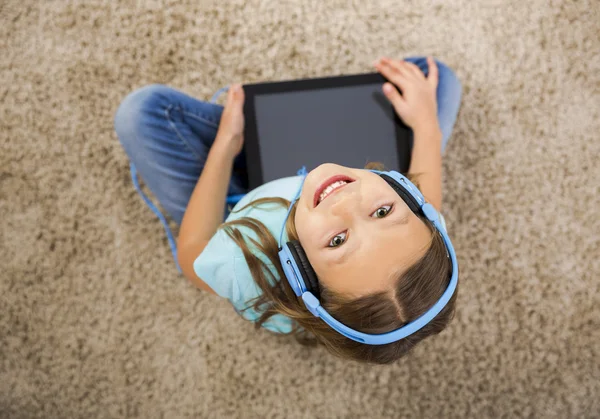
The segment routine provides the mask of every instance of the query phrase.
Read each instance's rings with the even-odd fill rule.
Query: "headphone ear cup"
[[[398,194],[414,213],[420,213],[420,205],[408,191],[392,178],[384,174],[379,174]]]
[[[290,253],[294,259],[302,276],[307,291],[311,292],[315,297],[320,298],[320,289],[318,279],[299,241],[295,240],[287,243]]]

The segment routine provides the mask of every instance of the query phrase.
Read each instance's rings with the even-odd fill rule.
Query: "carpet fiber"
[[[600,83],[600,5],[597,1],[437,0],[426,1],[216,0],[113,1],[7,0],[0,2],[0,418],[352,418],[356,417],[425,418],[591,418],[600,416],[600,163],[599,113]],[[310,350],[264,331],[257,332],[224,301],[197,290],[177,273],[161,224],[136,193],[130,179],[127,158],[113,131],[112,119],[119,102],[129,91],[150,83],[165,83],[206,101],[221,85],[367,72],[373,59],[385,54],[396,58],[431,53],[455,69],[464,86],[463,105],[444,160],[444,211],[461,266],[461,281],[457,317],[446,331],[416,348],[412,355],[392,366],[360,365],[333,358],[322,349]]]

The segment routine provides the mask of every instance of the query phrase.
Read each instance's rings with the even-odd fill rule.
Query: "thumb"
[[[432,57],[427,57],[427,61],[429,70],[429,74],[428,75],[427,80],[431,87],[436,88],[437,88],[438,83],[439,73],[437,65],[435,61]]]
[[[406,103],[404,99],[393,84],[388,82],[383,85],[383,91],[388,100],[390,101],[396,112],[401,118],[406,109]]]
[[[242,86],[239,84],[235,84],[230,86],[227,98],[226,107],[242,108],[244,101],[244,92]]]

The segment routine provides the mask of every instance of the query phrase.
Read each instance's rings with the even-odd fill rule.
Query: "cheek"
[[[306,210],[299,206],[298,207],[295,216],[295,226],[299,239],[301,243],[305,242],[307,239],[306,235],[307,231],[307,215],[308,215]]]
[[[313,248],[316,246],[319,228],[318,220],[310,215],[308,211],[299,208],[296,212],[295,223],[296,230],[298,234],[298,237],[305,250],[311,250],[306,248]]]

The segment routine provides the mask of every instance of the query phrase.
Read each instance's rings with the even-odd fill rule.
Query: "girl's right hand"
[[[213,148],[222,148],[233,159],[240,153],[243,147],[244,139],[243,137],[245,124],[244,114],[243,110],[245,98],[245,94],[241,84],[232,84],[229,89],[225,106],[221,117],[217,134],[213,144]]]
[[[429,74],[426,78],[422,71],[413,63],[401,60],[393,60],[386,58],[382,58],[374,63],[377,70],[391,82],[383,84],[383,92],[391,103],[400,118],[415,131],[429,130],[433,129],[440,130],[437,118],[437,108],[436,91],[438,83],[438,69],[434,60],[428,56]],[[391,83],[395,84],[403,92],[400,94]]]

